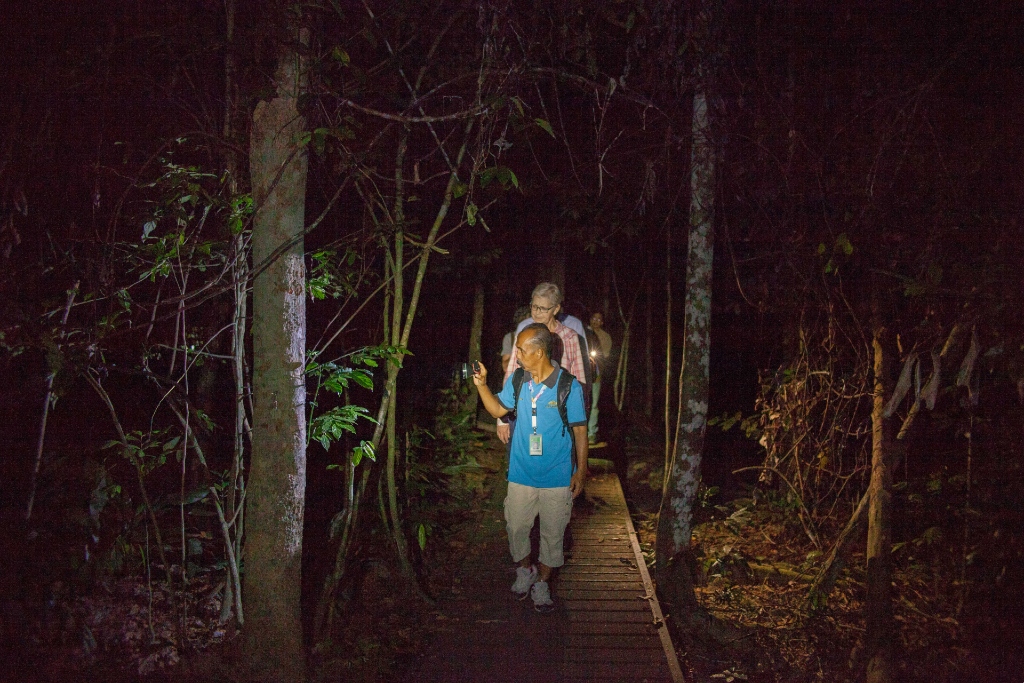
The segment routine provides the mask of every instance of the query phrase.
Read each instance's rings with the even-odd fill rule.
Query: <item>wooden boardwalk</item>
[[[435,641],[409,672],[405,680],[435,683],[525,681],[533,683],[597,681],[603,683],[683,683],[683,678],[628,513],[621,486],[615,473],[594,474],[586,485],[586,501],[577,503],[573,513],[572,529],[574,541],[565,563],[551,583],[558,610],[545,616],[534,612],[531,600],[515,601],[509,593],[514,574],[508,554],[501,507],[505,486],[499,484],[481,518],[479,543],[468,549],[459,567],[452,567],[452,588],[439,598],[436,616],[438,627]]]

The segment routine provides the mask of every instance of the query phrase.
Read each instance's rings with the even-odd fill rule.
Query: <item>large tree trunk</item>
[[[867,683],[888,683],[892,678],[892,643],[894,628],[892,603],[891,512],[892,479],[891,464],[891,441],[888,422],[883,415],[886,399],[889,394],[888,369],[889,360],[884,348],[885,329],[876,323],[873,338],[874,360],[874,381],[872,423],[872,467],[869,488],[870,501],[868,515],[867,568],[867,610],[865,643],[867,662]]]
[[[253,226],[253,259],[256,264],[272,263],[256,275],[253,285],[253,434],[251,474],[247,491],[247,536],[245,544],[245,649],[255,680],[302,681],[305,673],[300,599],[302,538],[306,476],[305,311],[305,276],[302,235],[308,157],[297,141],[305,123],[297,108],[303,74],[300,57],[292,52],[281,57],[276,75],[277,97],[258,104],[253,116],[250,156],[253,196],[258,207]]]
[[[686,288],[684,303],[683,353],[680,383],[680,397],[674,460],[665,478],[658,527],[656,557],[659,571],[666,571],[673,558],[688,552],[692,533],[693,508],[698,488],[708,406],[713,245],[715,152],[712,139],[704,78],[699,80],[693,101],[691,176],[691,197]]]

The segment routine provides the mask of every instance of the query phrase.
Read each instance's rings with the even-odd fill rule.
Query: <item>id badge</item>
[[[529,434],[529,452],[530,456],[540,456],[543,454],[542,447],[542,434]]]

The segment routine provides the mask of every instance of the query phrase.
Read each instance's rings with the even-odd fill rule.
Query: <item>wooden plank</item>
[[[649,667],[653,670],[664,673],[664,666],[662,654],[659,648],[651,650],[647,649],[640,650],[625,648],[616,648],[612,647],[596,652],[589,649],[566,648],[564,662],[599,663],[633,664],[645,668]]]
[[[602,650],[614,648],[629,648],[635,650],[652,650],[661,651],[660,641],[652,630],[644,635],[634,634],[596,634],[592,633],[582,634],[570,634],[566,640],[566,647],[580,649],[597,649]]]
[[[635,612],[650,615],[650,610],[649,605],[643,602],[628,600],[581,600],[565,599],[563,600],[569,610],[584,612],[612,612],[616,613],[627,612]]]
[[[559,680],[565,683],[586,683],[593,681],[600,683],[673,683],[672,679],[668,677],[654,676],[643,676],[639,678],[635,678],[632,674],[628,673],[622,675],[578,676],[571,671],[563,671]],[[539,676],[536,680],[540,680]]]
[[[565,568],[590,567],[620,568],[636,572],[638,566],[631,553],[593,553],[588,552],[568,557]]]
[[[586,634],[592,637],[608,635],[612,636],[629,635],[649,637],[654,639],[660,645],[660,639],[652,622],[635,623],[624,622],[577,621],[569,624],[568,632],[570,636],[577,634]]]
[[[561,579],[553,584],[555,592],[562,594],[570,590],[604,591],[608,590],[615,591],[621,590],[626,591],[635,591],[637,596],[642,588],[638,581],[629,581],[627,577],[618,578],[614,575],[604,575],[604,580],[596,579]]]
[[[605,563],[586,562],[578,564],[574,563],[562,568],[560,572],[560,576],[576,576],[588,574],[606,575],[611,574],[619,574],[631,577],[638,577],[638,568],[617,561],[613,567]]]
[[[592,539],[580,539],[578,538],[574,540],[571,550],[590,550],[613,549],[627,551],[631,551],[631,546],[627,540],[603,540],[598,538]]]
[[[631,587],[622,590],[583,588],[571,588],[559,587],[559,594],[563,599],[570,600],[611,600],[631,602],[635,602],[646,607],[645,596],[638,595],[635,587]]]
[[[573,677],[588,680],[597,680],[609,678],[615,678],[636,681],[645,679],[652,680],[672,680],[666,676],[666,668],[663,661],[638,662],[608,662],[586,661],[573,661],[563,666],[563,678],[568,674]]]
[[[570,624],[577,622],[604,623],[625,623],[653,625],[653,619],[649,611],[644,613],[623,611],[621,612],[601,612],[579,611],[570,611],[568,617]]]
[[[572,546],[569,550],[573,557],[578,557],[582,554],[609,555],[613,553],[620,555],[626,555],[633,556],[633,550],[628,543],[603,543],[585,544],[579,543]]]

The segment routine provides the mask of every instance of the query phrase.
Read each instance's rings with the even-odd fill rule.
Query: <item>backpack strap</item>
[[[520,396],[522,386],[524,382],[525,372],[523,368],[519,367],[516,369],[511,377],[513,388],[513,407],[511,412],[517,412],[519,396]]]
[[[563,436],[569,425],[567,410],[567,400],[571,390],[572,384],[575,378],[571,373],[562,369],[557,381],[557,405],[559,413],[563,423]],[[571,435],[573,430],[569,430]]]
[[[521,390],[524,380],[525,372],[523,368],[519,367],[513,373],[511,380],[513,388],[513,405],[511,410],[505,417],[506,420],[510,427],[510,436],[508,444],[510,450],[512,441],[511,436],[516,426],[518,402]]]

